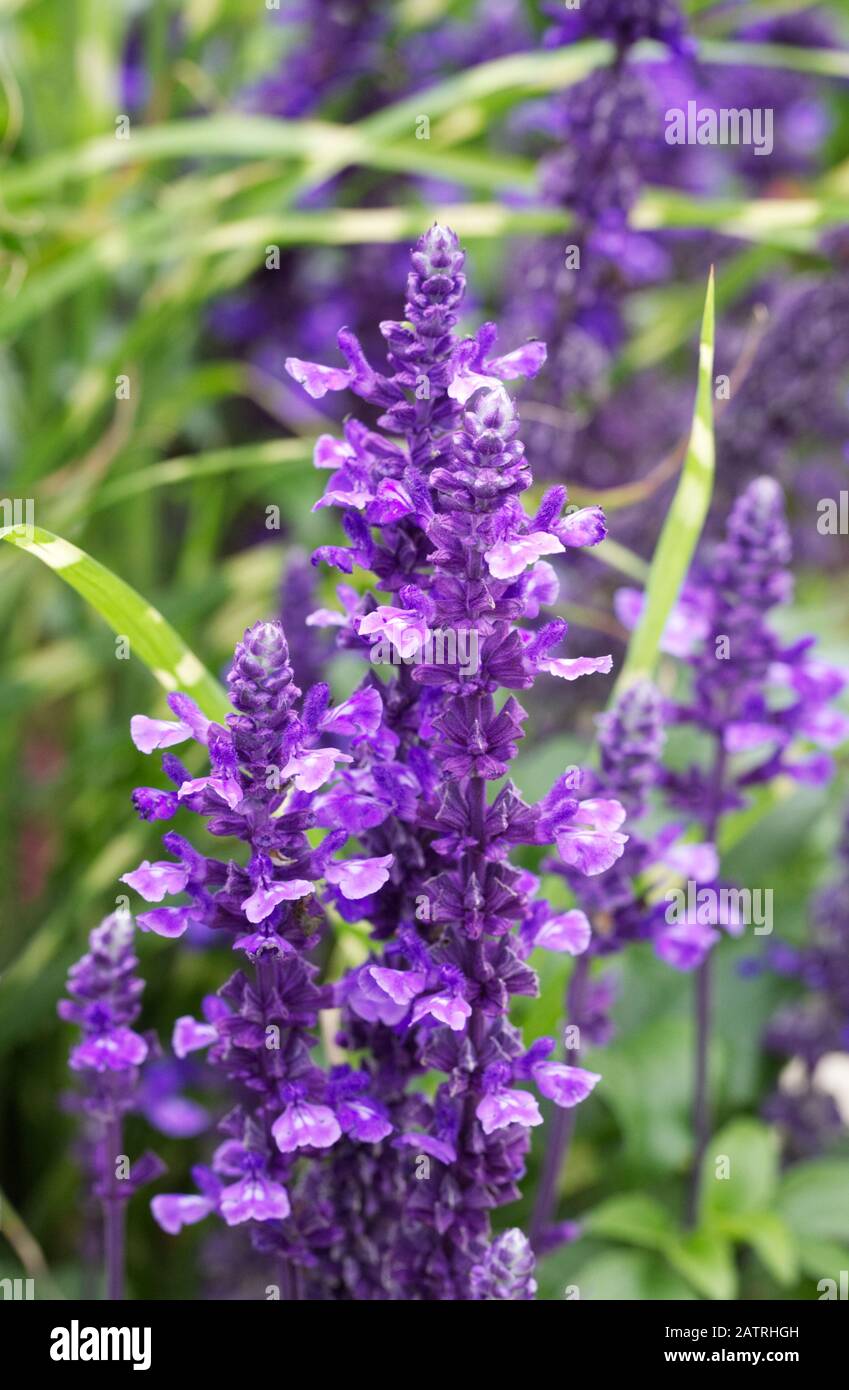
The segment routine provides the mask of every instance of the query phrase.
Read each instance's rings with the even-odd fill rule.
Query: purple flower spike
[[[324,500],[341,509],[350,546],[325,548],[318,557],[352,572],[355,565],[374,571],[379,594],[362,600],[352,588],[339,591],[344,611],[319,617],[339,628],[339,644],[395,671],[379,685],[384,717],[379,733],[356,739],[355,764],[340,769],[340,790],[320,795],[320,822],[355,824],[367,859],[322,858],[341,916],[370,921],[377,954],[351,972],[335,991],[343,1011],[342,1040],[377,1060],[374,1094],[394,1127],[371,1170],[347,1135],[329,1150],[327,1169],[311,1169],[309,1189],[359,1233],[320,1256],[315,1286],[336,1298],[366,1288],[370,1296],[432,1299],[490,1297],[488,1281],[516,1251],[491,1243],[488,1211],[515,1199],[531,1129],[543,1121],[534,1095],[510,1083],[531,1079],[523,1045],[509,1021],[511,998],[536,993],[536,977],[525,961],[536,944],[578,956],[590,946],[590,920],[580,911],[558,915],[532,898],[538,883],[509,862],[515,848],[560,843],[582,871],[599,875],[624,853],[623,809],[612,797],[580,802],[573,788],[559,787],[539,807],[526,804],[506,776],[522,737],[525,712],[510,692],[529,688],[540,673],[569,680],[611,670],[611,658],[553,656],[567,632],[564,621],[536,622],[558,593],[557,575],[544,557],[599,543],[606,531],[600,508],[565,511],[565,488],[550,489],[532,517],[521,502],[532,481],[514,401],[502,383],[541,371],[547,354],[541,342],[497,353],[494,324],[460,340],[455,331],[464,290],[463,253],[452,231],[435,225],[413,249],[403,318],[380,324],[387,348],[385,369],[366,365],[349,342],[339,341],[349,360],[348,386],[379,412],[376,429],[348,419],[343,441],[322,439],[315,462],[332,470]],[[378,1287],[360,1252],[388,1249]],[[410,1183],[410,1162],[434,1160],[428,1183]],[[416,1079],[435,1070],[444,1078],[427,1102]],[[516,1285],[532,1289],[527,1252]],[[305,377],[308,391],[328,386],[327,374]],[[383,1200],[372,1200],[376,1172]],[[583,1074],[576,1068],[570,1099]]]
[[[123,1117],[139,1108],[139,1069],[151,1051],[147,1040],[132,1028],[141,1011],[140,997],[144,987],[136,972],[138,962],[133,950],[135,931],[131,915],[116,911],[89,934],[89,951],[69,971],[67,983],[68,997],[58,1004],[59,1017],[80,1027],[82,1039],[70,1052],[70,1067],[79,1077],[84,1090],[71,1103],[88,1118],[90,1133],[87,1148],[91,1190],[98,1196],[103,1210],[106,1295],[113,1300],[123,1297],[123,1232],[126,1203],[138,1187],[163,1172],[163,1166],[153,1153],[135,1163],[128,1176],[119,1179],[116,1161],[123,1151]]]
[[[203,1022],[184,1015],[174,1024],[173,1049],[179,1059],[205,1049],[209,1065],[224,1073],[236,1101],[220,1124],[229,1139],[216,1152],[213,1170],[195,1169],[199,1195],[164,1194],[154,1200],[154,1217],[172,1234],[214,1211],[227,1226],[248,1226],[255,1248],[297,1269],[315,1264],[316,1217],[304,1171],[345,1135],[347,1144],[370,1146],[384,1141],[395,1127],[383,1104],[371,1095],[369,1074],[341,1067],[328,1074],[310,1058],[319,1011],[332,1003],[330,988],[316,986],[317,967],[308,959],[325,921],[320,899],[376,901],[394,860],[392,853],[336,860],[333,853],[345,849],[352,817],[345,805],[334,811],[341,768],[362,779],[354,754],[320,742],[328,733],[364,745],[357,762],[370,761],[382,737],[383,702],[377,689],[368,684],[331,710],[326,685],[313,686],[300,701],[281,624],[261,621],[245,632],[227,677],[232,713],[223,726],[207,722],[183,696],[171,699],[181,729],[150,729],[150,720],[134,727],[150,747],[190,735],[208,751],[210,774],[192,777],[167,753],[162,766],[179,790],[166,809],[202,816],[211,835],[242,843],[244,854],[227,862],[202,854],[173,830],[164,837],[174,862],[144,863],[124,880],[151,902],[182,892],[189,903],[158,907],[139,916],[140,927],[173,938],[192,928],[221,932],[247,957],[252,973],[239,970],[203,1003]],[[106,1038],[87,1039],[75,1065],[115,1066],[118,1061],[140,1060],[145,1040],[112,1024]],[[387,768],[380,794],[387,802],[409,794]],[[157,815],[159,793],[148,789],[137,798],[141,811]],[[306,835],[316,824],[319,805],[324,839],[314,847]]]
[[[501,1233],[490,1246],[483,1261],[472,1269],[470,1277],[473,1298],[483,1301],[507,1300],[522,1301],[531,1300],[535,1297],[537,1286],[533,1278],[534,1256],[526,1236],[517,1227]]]

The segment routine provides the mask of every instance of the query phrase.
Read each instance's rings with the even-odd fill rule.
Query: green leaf
[[[699,56],[704,62],[785,69],[822,76],[849,77],[849,53],[844,49],[833,49],[804,48],[787,45],[752,42],[703,40],[699,45]]]
[[[849,1161],[837,1159],[817,1159],[793,1166],[781,1181],[775,1208],[797,1236],[834,1241],[849,1241]]]
[[[651,1250],[662,1251],[670,1241],[675,1239],[676,1231],[670,1215],[658,1201],[644,1194],[635,1193],[624,1196],[611,1198],[582,1218],[582,1226],[589,1235],[619,1240]]]
[[[768,1272],[781,1286],[786,1287],[795,1283],[798,1277],[799,1265],[799,1252],[795,1238],[784,1221],[773,1211],[749,1211],[722,1218],[718,1225],[719,1230],[733,1240],[751,1246]]]
[[[591,557],[641,583],[645,583],[649,576],[649,567],[642,558],[621,544],[608,538],[587,552]]]
[[[776,1131],[751,1117],[732,1122],[716,1134],[707,1147],[702,1170],[701,1187],[702,1209],[706,1217],[764,1210],[772,1205],[778,1180],[779,1143]],[[727,1159],[728,1177],[717,1175],[716,1161]]]
[[[0,539],[38,558],[80,594],[106,621],[117,635],[129,639],[130,651],[141,657],[165,691],[182,690],[192,696],[209,718],[221,721],[230,710],[225,692],[159,612],[122,580],[78,547],[49,531],[34,526],[28,530],[7,527],[0,530]]]
[[[839,1284],[841,1272],[849,1271],[849,1248],[834,1241],[812,1237],[800,1237],[797,1242],[799,1263],[804,1273],[817,1283],[823,1279],[831,1279]]]
[[[690,1281],[695,1289],[709,1299],[722,1300],[735,1299],[737,1291],[737,1277],[732,1243],[718,1231],[702,1229],[681,1237],[667,1245],[665,1255],[671,1266]]]
[[[614,691],[614,698],[639,680],[652,678],[658,658],[661,642],[669,615],[678,597],[704,524],[712,495],[715,456],[713,421],[714,307],[714,273],[710,271],[700,338],[698,380],[694,414],[687,454],[678,487],[668,513],[652,560],[646,589],[643,613],[630,641],[624,664]]]
[[[695,1297],[684,1280],[676,1279],[663,1259],[647,1251],[636,1251],[623,1248],[606,1252],[589,1260],[570,1281],[570,1286],[576,1288],[582,1301],[612,1300],[617,1301],[691,1300]]]
[[[679,192],[651,188],[644,192],[633,212],[632,224],[641,230],[708,227],[729,236],[779,250],[814,250],[818,230],[844,221],[849,210],[849,199],[835,194],[787,198],[698,200]]]
[[[665,1173],[683,1169],[691,1153],[692,1055],[692,1022],[688,1017],[653,1017],[648,1023],[632,1030],[627,1038],[612,1044],[604,1051],[604,1087],[599,1096],[613,1109],[622,1133],[628,1161],[650,1171]],[[712,1084],[718,1082],[718,1062],[721,1056],[721,1039],[715,1039],[711,1057]]]
[[[86,508],[87,514],[158,488],[232,472],[244,472],[257,469],[311,466],[315,442],[313,437],[266,441],[262,443],[238,445],[228,448],[175,457],[128,473],[102,486]]]

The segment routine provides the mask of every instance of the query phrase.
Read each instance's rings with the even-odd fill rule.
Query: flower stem
[[[685,1216],[685,1225],[691,1230],[697,1225],[703,1159],[709,1142],[712,1118],[709,1091],[709,1062],[712,1022],[712,979],[710,952],[697,969],[694,988],[694,1030],[695,1034],[693,1104],[693,1124],[694,1144],[693,1157],[689,1177]],[[722,809],[722,798],[726,761],[725,748],[720,734],[717,743],[711,786],[711,801],[705,829],[707,840],[715,843]]]
[[[104,1221],[104,1251],[106,1298],[111,1301],[122,1301],[124,1296],[125,1230],[126,1207],[123,1197],[118,1191],[116,1170],[118,1157],[122,1149],[122,1125],[120,1117],[114,1117],[107,1122],[104,1139],[106,1170],[106,1186],[102,1201]]]
[[[685,1225],[692,1230],[697,1224],[702,1163],[710,1135],[711,1113],[708,1082],[708,1070],[711,1024],[711,960],[709,954],[697,970],[694,983],[695,1031],[693,1119],[694,1151],[689,1177]]]
[[[576,1108],[564,1109],[557,1107],[547,1130],[542,1173],[538,1188],[529,1232],[532,1245],[537,1248],[554,1215],[559,1179],[566,1161],[574,1132]],[[570,1022],[580,1018],[589,971],[590,958],[587,952],[579,957],[569,982],[566,995],[566,1020]],[[579,1065],[580,1047],[570,1051],[570,1065]]]

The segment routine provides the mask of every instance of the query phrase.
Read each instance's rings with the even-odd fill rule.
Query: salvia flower
[[[846,897],[849,890],[849,822],[844,827],[838,850],[838,871],[833,881],[813,901],[810,942],[795,949],[783,943],[770,943],[764,964],[778,976],[796,981],[805,990],[801,998],[782,1006],[769,1022],[764,1039],[768,1051],[788,1059],[778,1087],[766,1104],[765,1114],[783,1128],[788,1152],[794,1158],[822,1152],[846,1130],[845,1089],[846,1055],[849,1050],[849,916]]]
[[[140,1069],[151,1054],[154,1041],[134,1028],[141,1012],[140,998],[145,985],[137,973],[138,960],[134,952],[135,926],[128,911],[116,911],[89,934],[89,950],[69,971],[67,982],[68,997],[58,1002],[59,1017],[78,1026],[81,1036],[70,1052],[69,1067],[82,1083],[82,1091],[73,1104],[85,1117],[93,1192],[103,1209],[107,1298],[115,1299],[123,1297],[124,1263],[124,1228],[126,1203],[140,1186],[161,1174],[164,1165],[150,1152],[131,1165],[123,1150],[123,1121],[126,1114],[140,1108]]]
[[[313,686],[300,701],[283,629],[278,622],[258,622],[237,647],[227,681],[233,712],[222,726],[206,720],[185,694],[168,697],[175,721],[134,718],[132,736],[143,751],[193,739],[207,748],[211,772],[192,778],[175,756],[166,751],[162,767],[177,789],[168,814],[183,808],[204,818],[210,835],[241,841],[247,850],[243,863],[206,857],[173,830],[162,841],[174,859],[142,865],[124,879],[151,903],[180,892],[189,902],[155,908],[139,916],[140,927],[171,938],[200,927],[229,937],[246,964],[203,1003],[202,1018],[182,1017],[175,1024],[172,1048],[179,1059],[202,1050],[231,1083],[236,1104],[218,1126],[225,1136],[208,1167],[194,1169],[198,1195],[160,1194],[153,1201],[154,1217],[171,1233],[216,1211],[228,1226],[249,1223],[256,1248],[279,1257],[291,1272],[310,1261],[313,1216],[299,1201],[297,1163],[302,1154],[318,1159],[345,1134],[373,1133],[381,1111],[368,1100],[369,1076],[350,1072],[348,1089],[311,1061],[319,1011],[330,1003],[330,990],[316,983],[317,968],[307,957],[319,939],[325,916],[318,900],[323,880],[331,894],[349,902],[380,891],[393,857],[337,858],[349,835],[336,824],[315,849],[305,833],[314,825],[311,795],[332,782],[338,765],[351,762],[351,755],[324,740],[379,725],[381,710],[373,690],[355,691],[343,705],[331,708],[327,686]],[[142,816],[151,814],[149,789],[134,798]],[[161,800],[152,802],[156,818],[162,818]]]
[[[544,556],[599,542],[606,534],[602,513],[594,506],[564,514],[565,488],[552,488],[531,517],[519,501],[532,482],[513,402],[502,382],[541,370],[546,349],[534,341],[507,355],[497,354],[492,324],[463,340],[453,332],[464,287],[462,253],[452,232],[437,226],[414,249],[404,322],[382,325],[389,347],[387,373],[374,368],[344,329],[338,340],[348,368],[328,368],[293,360],[287,367],[312,395],[346,387],[382,411],[378,424],[391,440],[349,421],[344,444],[320,440],[315,462],[337,464],[325,497],[341,508],[351,548],[326,547],[317,555],[349,573],[355,564],[373,569],[392,602],[347,606],[340,620],[350,643],[387,664],[392,652],[407,663],[383,691],[398,778],[377,833],[403,825],[395,925],[374,921],[384,954],[354,971],[338,993],[347,1011],[345,1039],[371,1038],[389,1105],[408,1125],[389,1145],[399,1153],[397,1233],[387,1276],[404,1296],[427,1298],[480,1297],[489,1260],[489,1210],[515,1198],[531,1128],[542,1120],[530,1083],[561,1107],[580,1103],[599,1078],[593,1073],[547,1060],[555,1044],[544,1038],[527,1051],[509,1020],[511,996],[536,992],[536,977],[523,958],[533,946],[516,929],[532,919],[534,941],[577,952],[587,941],[533,898],[536,881],[508,862],[516,846],[556,843],[582,873],[600,873],[623,853],[623,809],[614,799],[578,799],[562,777],[538,806],[528,805],[509,780],[489,799],[486,783],[503,779],[521,738],[525,712],[512,695],[496,704],[500,692],[522,691],[544,676],[568,680],[611,668],[611,657],[576,660],[557,654],[567,624],[527,625],[557,593],[556,578]],[[409,1098],[408,1082],[427,1069],[444,1075],[432,1104]],[[375,764],[370,772],[386,806],[391,783]],[[352,795],[365,785],[353,768],[340,774]],[[428,1176],[416,1182],[412,1163],[420,1161]],[[458,659],[473,646],[475,661]]]

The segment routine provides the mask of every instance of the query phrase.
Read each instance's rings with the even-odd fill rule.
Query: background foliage
[[[291,120],[261,113],[243,95],[283,64],[295,32],[253,0],[64,0],[0,0],[0,493],[35,500],[37,554],[0,546],[0,855],[0,1185],[4,1194],[0,1273],[36,1272],[66,1296],[78,1291],[79,1182],[71,1120],[58,1113],[69,1038],[54,1013],[67,965],[81,953],[88,930],[114,905],[118,876],[156,848],[157,831],[136,821],[128,800],[141,766],[127,733],[132,712],[161,713],[163,698],[147,666],[179,677],[211,713],[222,708],[218,678],[245,624],[276,613],[286,558],[331,537],[333,522],[309,510],[320,490],[310,442],[323,423],[317,414],[297,416],[277,389],[293,323],[281,309],[274,350],[262,371],[216,332],[216,305],[262,276],[268,245],[332,260],[342,278],[360,246],[405,247],[436,215],[447,218],[468,246],[480,317],[496,313],[527,236],[568,230],[569,212],[535,200],[534,146],[519,139],[510,118],[531,99],[562,90],[611,58],[604,41],[515,53],[428,76],[411,96],[388,59],[373,107],[332,88],[318,110]],[[722,944],[714,1068],[719,1123],[738,1176],[707,1209],[699,1231],[685,1236],[674,1219],[690,1147],[690,985],[640,946],[618,958],[617,1039],[595,1060],[606,1080],[583,1110],[565,1182],[565,1212],[583,1218],[585,1236],[542,1263],[541,1296],[556,1299],[577,1282],[584,1298],[815,1298],[815,1282],[849,1262],[849,1144],[820,1159],[783,1169],[775,1134],[757,1116],[778,1067],[759,1045],[763,1023],[793,987],[767,973],[744,979],[737,967],[760,946],[747,938]],[[820,153],[804,176],[755,191],[743,183],[697,197],[657,185],[644,188],[631,218],[636,228],[695,229],[721,247],[716,284],[718,361],[764,283],[826,276],[821,232],[849,221],[849,51],[792,49],[735,40],[731,11],[694,0],[686,7],[706,60],[760,64],[781,81],[807,71],[832,117]],[[727,870],[742,882],[774,888],[777,932],[788,941],[805,940],[809,896],[827,878],[848,784],[844,764],[832,789],[774,798],[738,827]],[[693,396],[705,280],[700,267],[629,296],[626,334],[609,371],[617,387],[651,369]],[[145,936],[146,1021],[168,1038],[172,1021],[223,976],[217,953],[180,952]],[[168,1242],[138,1200],[131,1209],[130,1283],[137,1296],[192,1297],[198,1233]],[[575,627],[622,635],[608,608],[611,585],[645,577],[652,545],[635,554],[619,528],[634,483],[625,464],[610,503],[606,566],[566,612]],[[827,568],[802,561],[787,632],[816,631],[827,656],[849,667],[844,551]],[[528,797],[544,792],[555,764],[583,761],[595,709],[576,707],[567,721],[538,710],[538,736],[522,754],[517,779]],[[407,0],[390,8],[400,37],[475,19],[463,0]],[[567,966],[554,957],[544,965],[541,996],[520,1009],[529,1033],[557,1032]],[[666,532],[654,590],[687,568],[686,527]],[[388,251],[376,300],[401,303],[402,285]],[[642,633],[624,678],[653,662],[659,633]],[[187,1145],[156,1139],[176,1179],[189,1167]],[[127,112],[134,63],[146,78],[129,111],[130,138],[116,139],[116,118]],[[55,536],[76,547],[70,567],[50,572]],[[354,959],[363,946],[354,927],[338,941],[339,960]],[[735,489],[719,457],[717,517]],[[346,691],[352,673],[341,659],[330,668],[336,694]],[[512,1225],[526,1216],[540,1157],[536,1151],[523,1208],[506,1214]],[[742,7],[759,17],[792,8],[776,1]],[[115,634],[130,636],[131,660],[117,660]],[[419,112],[431,119],[431,140],[414,139]],[[539,6],[527,5],[529,33],[541,33]],[[268,507],[280,508],[281,530],[267,529]],[[150,1141],[138,1120],[137,1148]]]

